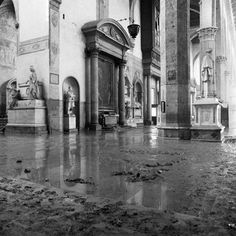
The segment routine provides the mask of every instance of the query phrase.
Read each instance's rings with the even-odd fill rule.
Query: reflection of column
[[[151,99],[151,77],[149,74],[146,78],[147,82],[147,116],[146,125],[151,125],[152,121],[152,114]]]
[[[99,53],[98,49],[94,49],[91,53],[91,124],[90,128],[95,131],[98,127],[98,99],[99,95],[98,86],[98,57]]]
[[[115,108],[115,112],[118,113],[119,111],[119,105],[118,92],[119,76],[119,66],[117,65],[115,65],[115,69],[114,74],[115,74],[114,93],[115,93],[114,97],[115,101],[114,100]]]
[[[125,63],[123,60],[119,66],[119,121],[120,125],[124,125],[125,121],[125,91],[125,78],[124,74],[125,68]]]

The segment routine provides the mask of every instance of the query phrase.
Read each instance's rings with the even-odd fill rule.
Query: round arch
[[[16,22],[19,23],[19,4],[18,0],[0,0],[0,6],[3,4],[7,4],[5,5],[12,3],[13,5],[16,18]]]

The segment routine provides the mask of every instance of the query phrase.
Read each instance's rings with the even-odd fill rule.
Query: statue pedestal
[[[75,132],[77,131],[76,126],[76,116],[74,115],[66,115],[68,116],[64,116],[64,131],[67,132]]]
[[[202,98],[198,100],[193,104],[193,105],[195,109],[195,117],[194,124],[191,129],[191,140],[208,141],[220,142],[223,140],[224,136],[223,137],[224,127],[221,123],[221,109],[222,105],[218,100],[217,98]]]
[[[47,133],[46,116],[46,110],[45,101],[43,100],[20,100],[18,101],[17,102],[17,106],[12,109],[8,109],[8,123],[6,127],[6,133],[21,133],[38,134]]]

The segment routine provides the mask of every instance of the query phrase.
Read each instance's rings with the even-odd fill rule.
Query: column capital
[[[199,36],[200,41],[215,40],[215,38],[218,28],[213,26],[210,27],[202,28],[201,28],[197,31]]]
[[[96,44],[92,43],[92,44],[87,45],[86,50],[85,50],[87,54],[92,55],[96,55],[100,53],[101,49],[98,44]]]
[[[127,60],[121,60],[120,65],[120,66],[125,67],[127,63]]]

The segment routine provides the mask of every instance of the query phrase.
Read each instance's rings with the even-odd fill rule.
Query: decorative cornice
[[[45,50],[48,49],[48,36],[43,36],[45,37],[41,37],[25,41],[21,42],[18,50],[18,54],[21,55],[32,53]]]
[[[215,38],[218,28],[216,27],[212,27],[214,26],[211,27],[201,28],[197,31],[199,36],[200,41],[213,40],[215,40]]]

